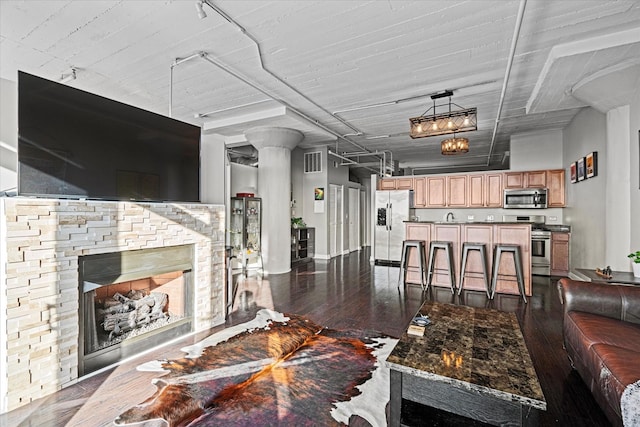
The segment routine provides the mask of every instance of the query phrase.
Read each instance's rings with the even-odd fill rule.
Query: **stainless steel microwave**
[[[532,209],[542,209],[547,208],[547,200],[548,190],[545,188],[528,188],[524,189],[504,189],[503,208]]]

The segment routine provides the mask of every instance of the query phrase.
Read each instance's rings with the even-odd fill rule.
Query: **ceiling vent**
[[[311,173],[322,172],[322,152],[318,151],[319,152],[312,152],[304,153],[304,173]]]

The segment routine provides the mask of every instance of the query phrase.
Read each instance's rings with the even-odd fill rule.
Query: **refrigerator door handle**
[[[388,230],[391,231],[392,229],[392,221],[391,223],[392,215],[392,203],[389,203],[388,206],[387,214],[387,218]]]

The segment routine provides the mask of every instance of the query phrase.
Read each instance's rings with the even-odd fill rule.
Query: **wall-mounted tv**
[[[24,196],[118,200],[200,202],[200,127],[173,119],[23,72],[18,74],[18,194]]]

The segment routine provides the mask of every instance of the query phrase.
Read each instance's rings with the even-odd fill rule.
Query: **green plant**
[[[297,228],[303,228],[307,226],[301,217],[292,217],[291,219],[291,223],[292,227]]]
[[[633,263],[640,264],[640,251],[636,251],[635,253],[632,253],[628,255],[628,259],[629,257],[631,259]]]

